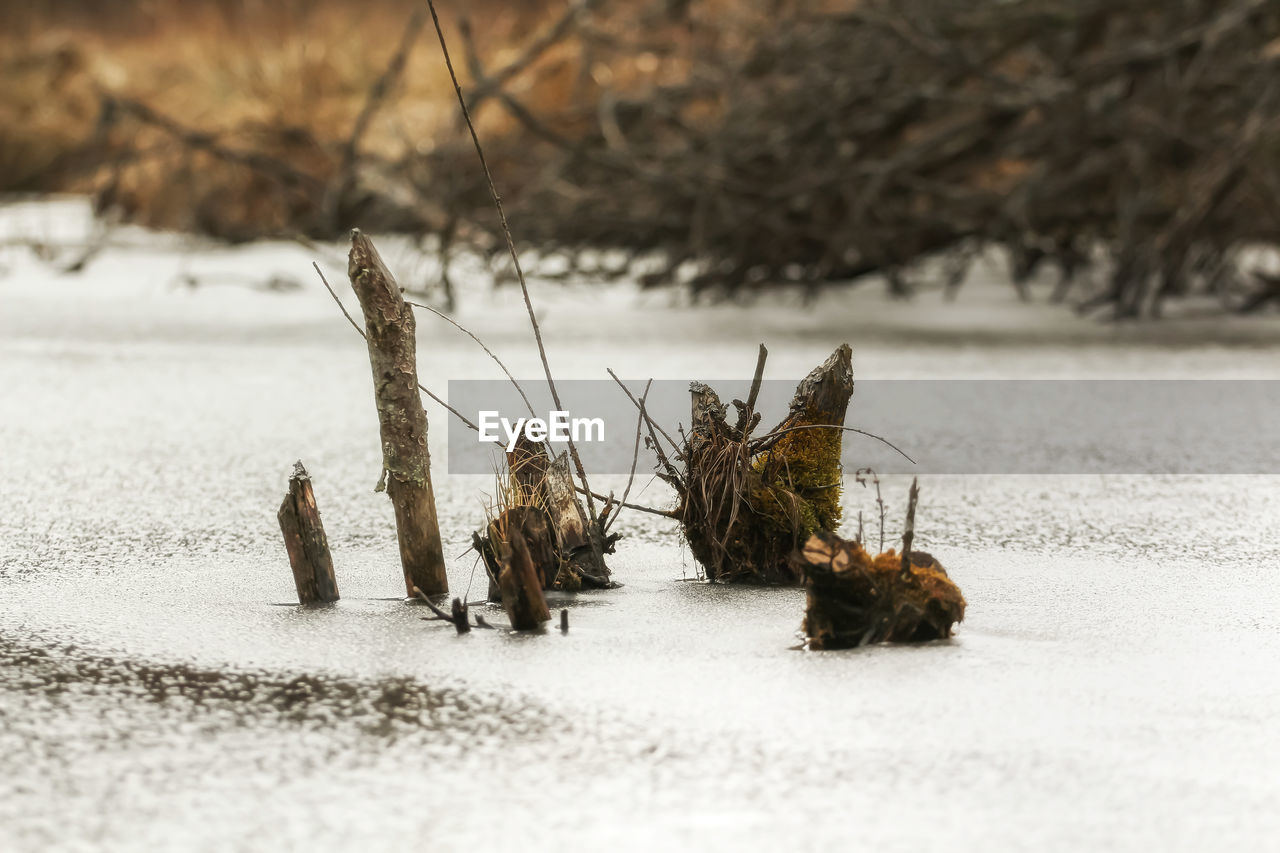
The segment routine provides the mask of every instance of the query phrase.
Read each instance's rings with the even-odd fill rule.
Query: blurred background
[[[929,287],[953,293],[978,258],[997,258],[1017,296],[1069,303],[1082,313],[1121,318],[1158,316],[1176,301],[1224,314],[1270,312],[1280,303],[1280,268],[1270,250],[1280,234],[1280,4],[1266,0],[1003,0],[813,0],[439,0],[439,18],[516,237],[538,276],[679,285],[710,297],[785,286],[812,295],[828,285],[871,281],[899,298]],[[332,240],[353,226],[406,235],[439,258],[435,301],[452,305],[451,257],[488,258],[493,277],[506,276],[502,237],[423,2],[54,0],[0,6],[0,193],[86,193],[103,223],[132,223],[229,241]]]

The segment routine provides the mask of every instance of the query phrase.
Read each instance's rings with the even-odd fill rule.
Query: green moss
[[[816,517],[816,523],[806,534],[816,528],[836,530],[842,517],[842,470],[840,460],[842,444],[842,432],[834,428],[796,429],[784,435],[771,449],[755,461],[754,468],[767,480],[776,480],[783,486],[790,489],[807,503]],[[811,411],[787,420],[785,428],[820,425],[824,421]]]

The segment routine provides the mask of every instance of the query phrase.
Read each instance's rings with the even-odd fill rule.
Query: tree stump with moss
[[[841,517],[842,468],[841,464],[842,428],[853,389],[851,348],[845,343],[798,385],[786,417],[774,429],[756,438],[750,435],[759,415],[753,411],[754,394],[747,405],[734,401],[740,411],[736,425],[730,425],[726,408],[711,387],[701,383],[691,384],[692,418],[690,433],[684,453],[685,469],[677,484],[681,499],[680,515],[687,542],[709,580],[724,582],[796,585],[803,575],[789,557],[816,531],[836,529]],[[763,369],[763,350],[757,373]]]

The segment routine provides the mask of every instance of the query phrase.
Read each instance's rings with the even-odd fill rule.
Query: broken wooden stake
[[[569,570],[562,579],[561,588],[575,590],[583,586],[606,588],[611,586],[610,572],[603,559],[603,554],[612,552],[614,539],[607,538],[591,523],[574,486],[567,452],[552,458],[545,446],[522,436],[518,439],[515,450],[507,455],[510,480],[514,488],[518,483],[521,501],[545,508],[554,533],[554,541],[560,555]],[[557,577],[553,573],[544,585],[544,589],[550,589]]]
[[[289,481],[289,489],[278,511],[278,519],[291,565],[300,604],[329,603],[339,599],[331,556],[309,476],[302,463],[297,461]]]
[[[911,551],[914,535],[915,516],[919,493],[918,478],[913,478],[909,493],[908,507],[902,542],[902,548],[900,566],[900,572],[905,577],[911,573]]]
[[[489,601],[502,601],[502,593],[498,582],[501,572],[501,554],[509,542],[513,530],[520,533],[530,554],[532,565],[542,589],[551,589],[561,569],[562,561],[547,513],[538,506],[520,505],[507,508],[488,525],[483,536],[473,532],[473,548],[481,555],[490,576]]]
[[[400,554],[409,596],[417,586],[430,596],[449,592],[430,473],[426,416],[418,392],[414,315],[369,238],[354,229],[347,273],[363,310],[379,420],[386,490],[394,506]]]
[[[560,629],[562,633],[568,633],[569,629],[569,613],[568,609],[562,609],[560,615]]]
[[[501,557],[502,566],[499,578],[503,606],[514,630],[522,631],[537,630],[551,618],[527,544],[519,530],[512,529]]]
[[[459,635],[469,632],[471,628],[468,619],[468,608],[459,598],[455,597],[452,601],[451,612],[452,620]]]

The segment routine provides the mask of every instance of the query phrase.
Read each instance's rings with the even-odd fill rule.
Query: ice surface
[[[18,247],[0,257],[0,674],[0,849],[835,849],[1265,849],[1280,831],[1280,727],[1280,477],[935,477],[924,482],[916,542],[947,565],[969,599],[969,614],[952,643],[819,654],[792,650],[803,607],[801,592],[703,586],[670,525],[654,516],[624,515],[613,569],[626,588],[555,600],[572,611],[569,635],[455,634],[397,598],[402,589],[389,504],[372,490],[379,471],[376,424],[364,347],[311,276],[311,252],[287,244],[200,251],[130,233],[138,245],[109,250],[81,275],[59,275]],[[1010,290],[976,280],[955,305],[898,306],[871,292],[835,293],[809,308],[789,297],[672,312],[667,294],[538,286],[535,296],[558,376],[749,374],[758,340],[768,341],[774,375],[802,374],[843,339],[853,343],[858,377],[1115,376],[1280,378],[1280,345],[1274,320],[1225,325],[1199,318],[1115,328],[1078,320],[1061,308],[1018,305]],[[295,458],[312,471],[344,600],[315,611],[298,609],[274,514]],[[517,295],[464,280],[460,316],[523,376],[540,373]],[[466,550],[487,479],[438,474],[436,485],[453,589],[483,595]],[[423,383],[500,375],[467,340],[441,322],[419,318]],[[74,239],[77,204],[9,210],[0,222]],[[299,280],[295,293],[254,290],[263,270]],[[870,495],[849,483],[846,516],[872,508]],[[431,405],[433,452],[443,457],[445,416]],[[336,285],[345,281],[336,246],[324,257]],[[905,481],[885,483],[895,520]],[[638,499],[660,505],[668,495],[651,483]]]

